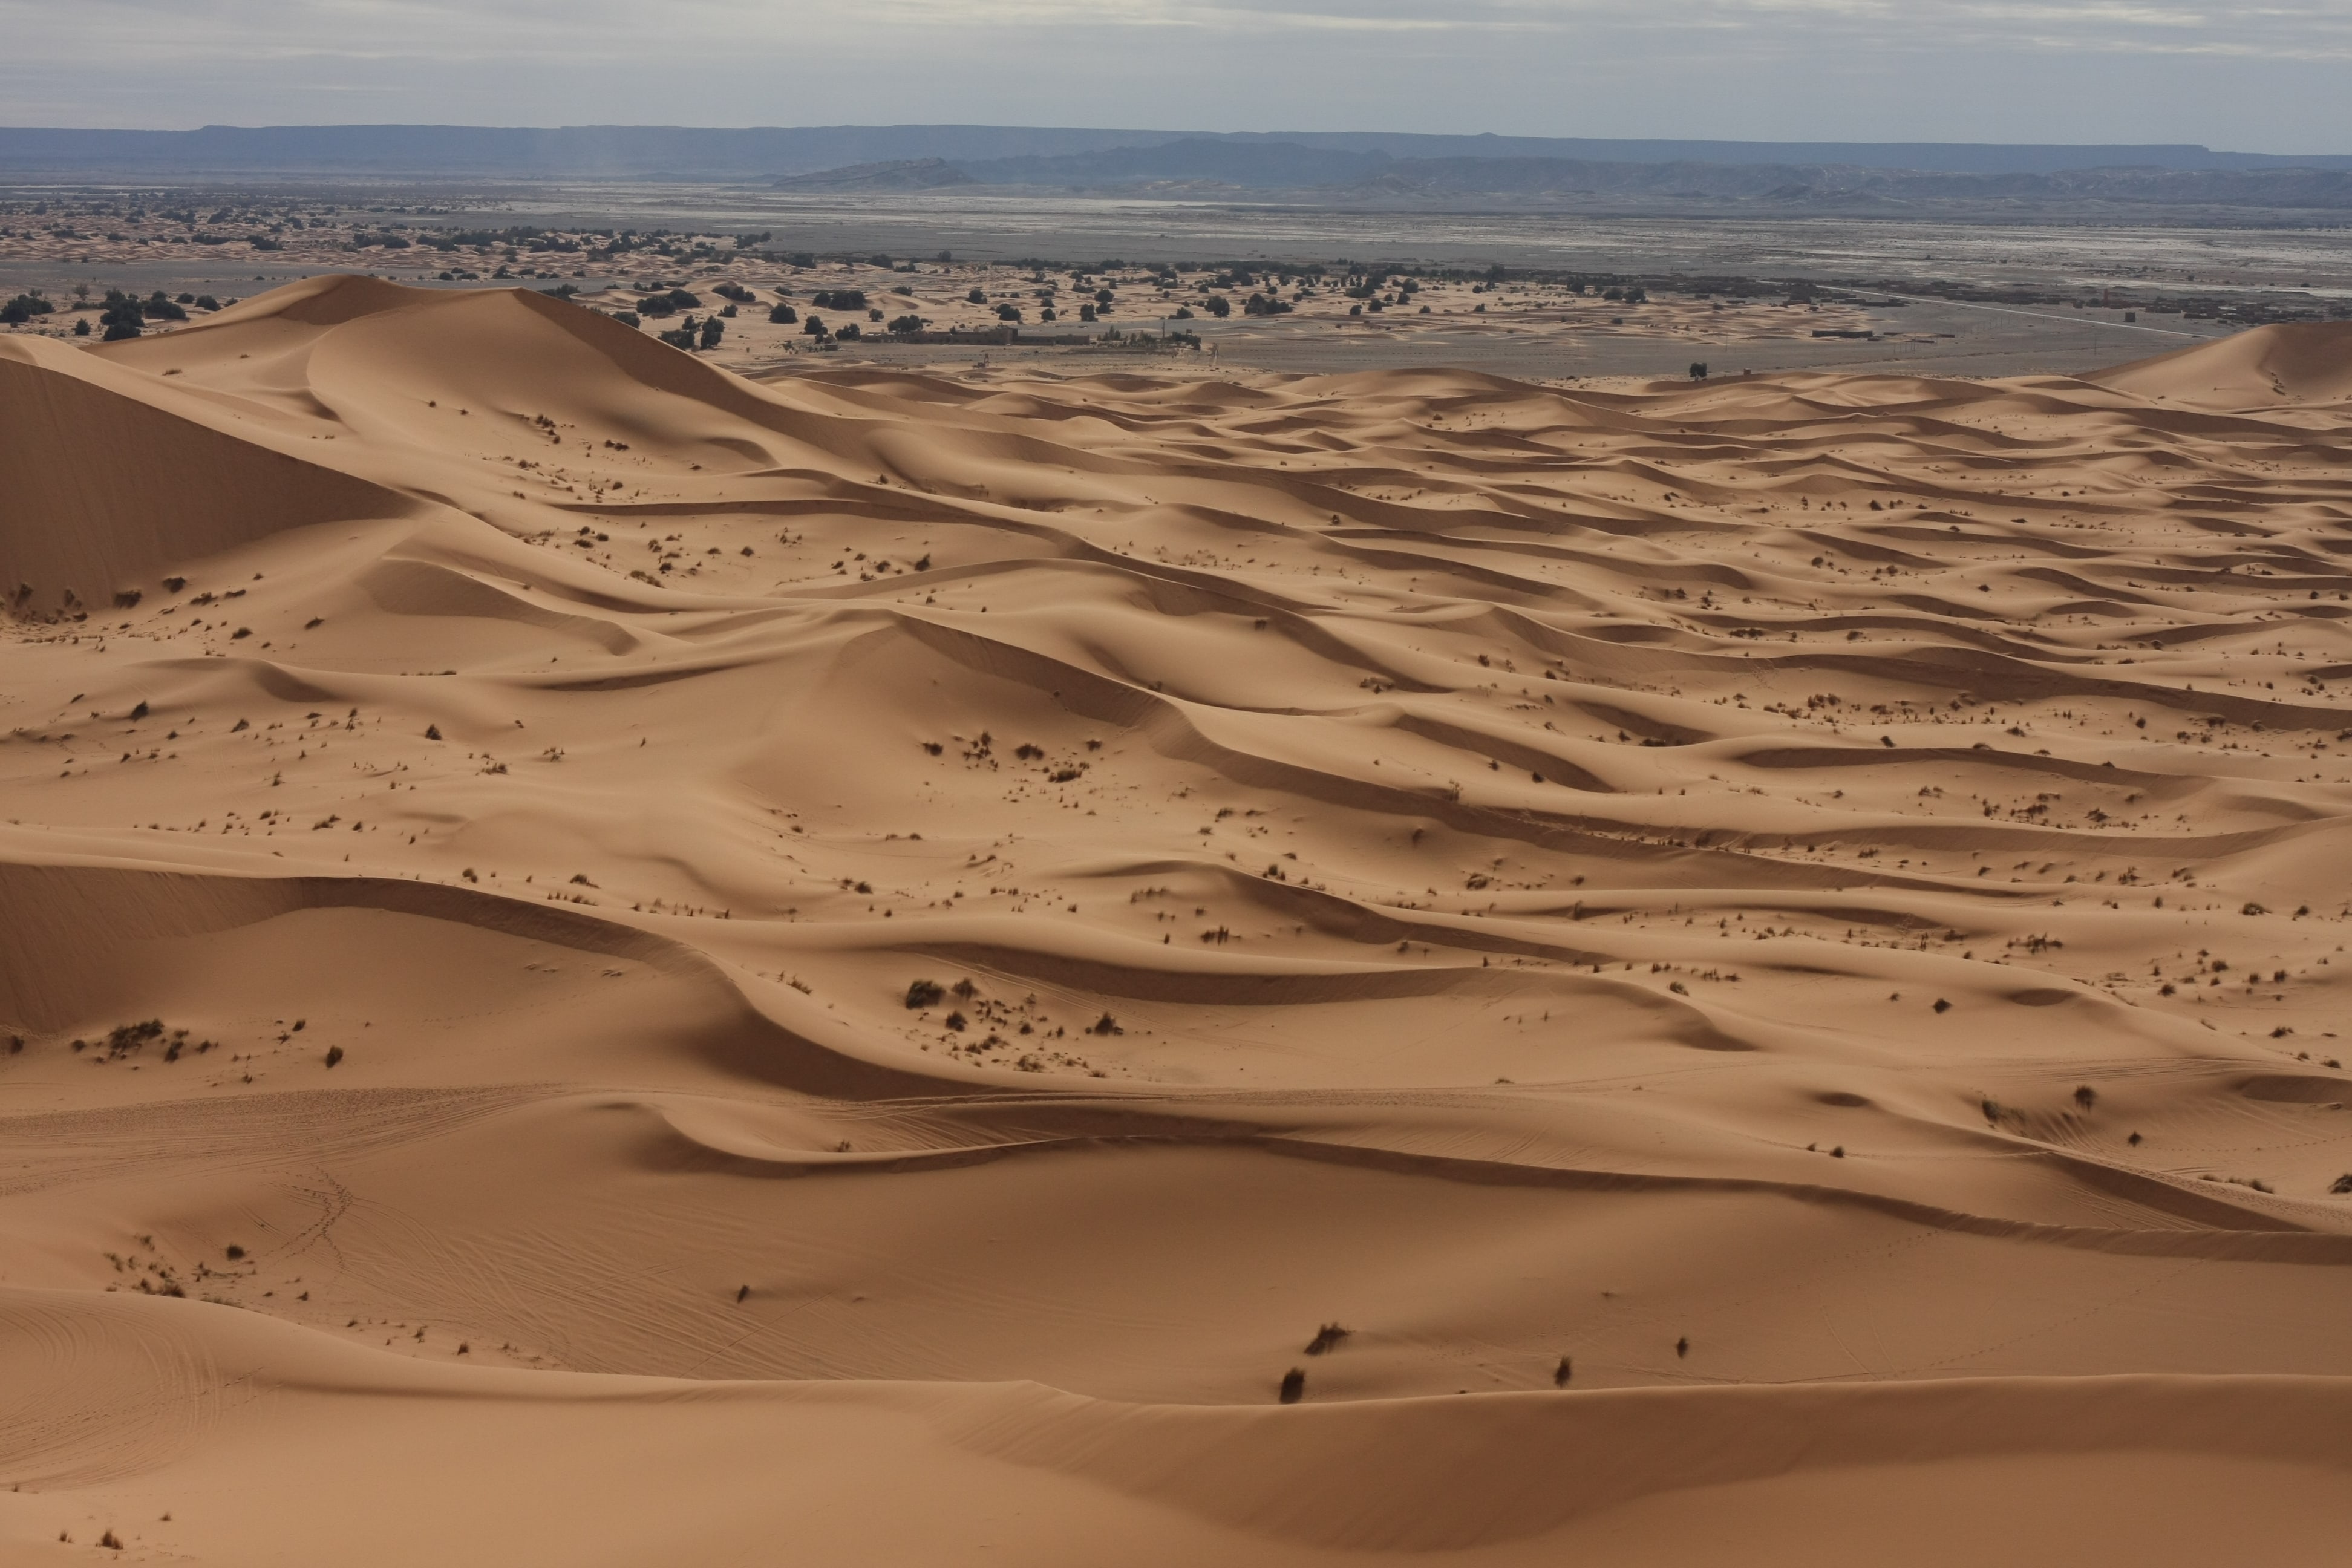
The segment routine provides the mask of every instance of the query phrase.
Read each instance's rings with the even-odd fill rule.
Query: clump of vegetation
[[[943,999],[945,993],[939,984],[929,979],[917,979],[908,985],[905,997],[905,1006],[909,1010],[920,1010],[935,1005]]]
[[[1313,1338],[1305,1348],[1305,1353],[1311,1356],[1323,1354],[1334,1349],[1353,1331],[1336,1322],[1322,1324]]]
[[[341,1046],[331,1046],[325,1054],[324,1061],[326,1068],[331,1069],[337,1066],[344,1058],[345,1054]]]
[[[1306,1374],[1302,1368],[1294,1367],[1286,1373],[1280,1384],[1279,1402],[1285,1405],[1297,1404],[1303,1396]]]
[[[1553,1373],[1553,1380],[1555,1387],[1564,1387],[1571,1381],[1573,1373],[1572,1360],[1570,1356],[1562,1355],[1559,1359]]]

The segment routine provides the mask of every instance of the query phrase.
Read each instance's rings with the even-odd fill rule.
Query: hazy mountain
[[[394,178],[604,178],[759,179],[882,163],[947,160],[980,179],[1043,183],[1209,178],[1248,186],[1331,184],[1371,176],[1381,161],[1542,159],[1601,163],[1827,166],[1982,174],[2042,174],[2131,165],[2168,171],[2249,171],[2290,167],[2352,170],[2352,156],[2296,158],[2214,152],[2198,145],[2086,146],[1939,143],[1799,143],[1430,135],[1379,132],[1217,133],[1179,131],[931,125],[719,129],[632,126],[528,128],[398,125],[207,127],[187,132],[0,128],[0,171],[18,175],[121,174],[164,180],[227,176],[359,176]]]

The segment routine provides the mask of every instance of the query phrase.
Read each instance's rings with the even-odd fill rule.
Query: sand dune
[[[13,1561],[68,1561],[100,1537],[194,1562],[618,1562],[752,1552],[783,1535],[852,1561],[1343,1561],[1850,1562],[2333,1560],[2352,1353],[2352,1081],[2342,1070],[2347,879],[2349,351],[2336,330],[2273,328],[2093,376],[1986,384],[1797,374],[1566,394],[1466,373],[1023,383],[846,373],[753,384],[548,298],[322,279],[102,350],[0,338],[0,571],[11,591],[0,887],[0,1534]]]

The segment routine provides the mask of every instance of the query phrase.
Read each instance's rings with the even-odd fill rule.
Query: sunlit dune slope
[[[1113,1538],[1137,1561],[1714,1562],[1975,1562],[2023,1532],[2051,1558],[2315,1563],[2340,1517],[2352,1257],[2352,1079],[2346,1076],[2352,358],[2338,330],[2273,328],[2094,376],[1986,384],[1804,374],[1565,394],[1456,371],[1311,378],[994,381],[849,373],[753,384],[546,297],[319,279],[168,334],[87,351],[0,341],[0,572],[9,591],[0,864],[0,1380],[41,1391],[0,1442],[0,1541],[37,1562],[119,1531],[196,1561],[642,1561],[652,1547],[735,1552],[785,1519],[866,1560],[1092,1562]]]

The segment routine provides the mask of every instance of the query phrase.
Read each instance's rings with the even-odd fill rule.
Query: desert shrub
[[[857,322],[848,322],[836,329],[835,337],[845,341],[859,340],[862,336],[862,329]]]
[[[841,289],[817,291],[813,297],[813,305],[817,308],[846,311],[862,310],[867,308],[867,297],[862,289]]]
[[[925,978],[910,982],[903,1002],[908,1010],[919,1010],[935,1005],[944,998],[944,990],[934,981]]]
[[[338,1065],[345,1058],[343,1048],[338,1045],[330,1047],[324,1058],[325,1066],[331,1069]]]
[[[892,319],[887,324],[887,331],[892,333],[910,333],[921,331],[927,324],[924,318],[909,314]]]
[[[752,302],[754,297],[749,289],[732,281],[721,281],[712,290],[723,298],[740,303]]]
[[[1020,322],[1023,319],[1023,312],[1019,307],[1009,303],[1003,303],[996,306],[994,313],[1000,321],[1007,322]]]
[[[967,302],[974,304],[986,304],[986,298],[984,292],[980,287],[974,287],[969,290],[966,297]]]
[[[24,293],[14,297],[0,307],[0,324],[16,325],[23,324],[36,316],[52,313],[57,307],[37,293]]]
[[[1285,1373],[1281,1383],[1278,1401],[1284,1405],[1297,1404],[1303,1396],[1306,1374],[1302,1368],[1294,1367]]]
[[[1334,1349],[1351,1334],[1351,1331],[1336,1322],[1331,1322],[1321,1325],[1312,1340],[1304,1349],[1307,1355],[1321,1355]]]
[[[1572,1380],[1572,1359],[1563,1354],[1559,1360],[1554,1371],[1553,1379],[1556,1387],[1564,1387]]]
[[[822,338],[827,335],[827,331],[821,317],[812,313],[803,322],[803,334]]]
[[[634,329],[642,326],[641,318],[637,312],[631,310],[621,310],[614,313],[614,319],[625,326]]]
[[[769,320],[773,324],[793,324],[799,320],[797,312],[792,305],[785,303],[779,303],[770,308]]]
[[[706,318],[702,324],[699,336],[699,347],[706,351],[718,347],[725,332],[723,322],[716,316]]]

